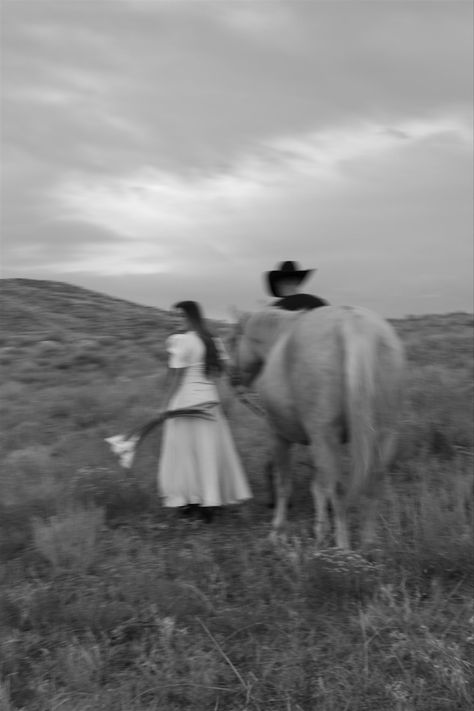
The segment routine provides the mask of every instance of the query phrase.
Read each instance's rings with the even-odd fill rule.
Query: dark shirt
[[[281,309],[293,311],[298,310],[308,310],[329,305],[325,300],[313,295],[300,293],[300,294],[289,295],[280,299],[272,304],[273,306]]]

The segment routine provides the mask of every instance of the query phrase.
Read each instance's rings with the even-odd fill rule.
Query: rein
[[[265,417],[265,412],[263,408],[257,405],[250,400],[246,394],[242,393],[236,393],[237,397],[241,403],[248,407],[253,413],[261,417]]]
[[[238,391],[237,386],[241,383],[234,380],[232,375],[229,380],[232,389],[234,393],[238,400],[255,414],[260,417],[265,417],[265,413],[264,409],[260,406],[251,401],[248,396],[247,392]],[[237,353],[235,356],[234,365],[235,371],[239,372],[240,368]],[[241,335],[240,328],[240,324],[239,322],[238,326],[238,330],[236,334],[235,333],[236,337]],[[240,376],[239,379],[240,382]]]

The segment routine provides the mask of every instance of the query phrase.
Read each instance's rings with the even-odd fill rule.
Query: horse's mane
[[[296,311],[287,311],[273,307],[267,307],[248,316],[247,323],[251,324],[252,330],[260,330],[269,335],[284,328],[285,329],[296,317],[300,315],[300,312]]]
[[[252,340],[261,344],[266,344],[273,343],[280,334],[286,331],[288,327],[300,313],[295,311],[287,311],[270,307],[258,311],[253,313],[247,314],[241,324],[242,333],[244,329],[248,337]]]

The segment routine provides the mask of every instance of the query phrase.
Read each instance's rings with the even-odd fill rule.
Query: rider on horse
[[[298,289],[301,283],[315,270],[311,269],[303,270],[298,267],[297,263],[290,261],[285,261],[276,269],[265,273],[269,291],[274,296],[279,297],[277,301],[273,302],[272,306],[282,309],[291,311],[302,310],[308,310],[329,305],[327,301],[319,297],[303,293],[299,293]]]

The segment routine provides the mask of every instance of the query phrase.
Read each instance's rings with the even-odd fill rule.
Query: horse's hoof
[[[361,549],[361,553],[369,563],[379,564],[384,561],[384,552],[382,548],[374,542],[370,543],[364,543]]]
[[[335,543],[331,533],[327,531],[319,535],[315,535],[314,546],[317,551],[320,551],[339,547]]]
[[[273,529],[270,533],[269,536],[269,540],[272,544],[277,545],[286,542],[287,538],[285,531],[277,529]]]

